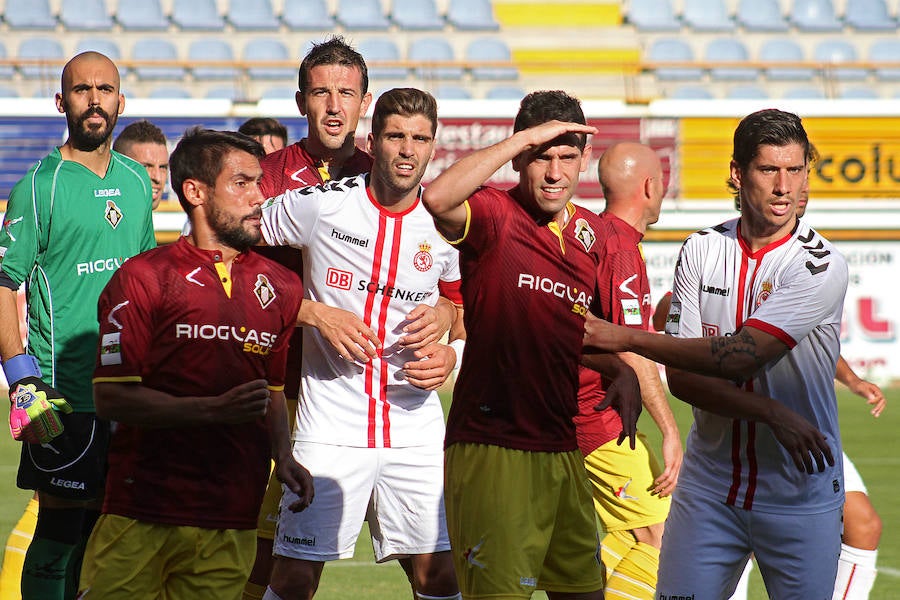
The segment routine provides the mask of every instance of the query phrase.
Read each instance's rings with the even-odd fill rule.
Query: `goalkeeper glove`
[[[9,422],[11,433],[14,439],[33,443],[47,443],[62,433],[63,427],[57,411],[71,413],[73,409],[57,391],[40,380],[40,370],[34,357],[23,354],[14,357],[4,363],[4,370],[10,385],[10,397],[11,405]]]

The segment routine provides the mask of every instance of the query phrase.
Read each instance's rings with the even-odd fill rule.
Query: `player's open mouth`
[[[326,130],[330,133],[338,133],[342,130],[343,124],[340,120],[328,120],[324,122]]]
[[[406,174],[412,174],[415,170],[415,166],[410,163],[399,163],[395,165],[395,169]]]

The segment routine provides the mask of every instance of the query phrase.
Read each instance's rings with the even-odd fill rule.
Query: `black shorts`
[[[110,427],[108,422],[99,418],[93,413],[59,413],[64,429],[62,434],[47,444],[35,444],[23,443],[16,485],[22,489],[33,489],[58,497],[73,500],[91,500],[103,497],[107,467],[107,453],[110,436]]]

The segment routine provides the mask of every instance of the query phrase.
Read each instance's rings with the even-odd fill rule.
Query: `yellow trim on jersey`
[[[575,212],[575,206],[569,201],[565,207],[567,215],[566,221],[562,228],[559,225],[554,219],[548,223],[548,228],[558,237],[561,251],[564,255],[566,251],[563,233],[563,231],[570,221]]]
[[[142,376],[122,376],[120,377],[96,377],[92,379],[92,383],[142,383]]]
[[[329,170],[329,164],[321,160],[317,166],[317,170],[323,182],[328,182],[331,178]]]
[[[232,280],[229,271],[223,262],[216,262],[215,265],[216,270],[219,276],[225,292],[230,299],[232,295]]]
[[[283,384],[279,386],[267,385],[267,389],[270,391],[280,392],[284,390],[285,386]]]
[[[445,237],[439,232],[440,237],[452,245],[456,245],[463,242],[466,238],[468,234],[470,228],[471,218],[471,209],[467,199],[463,204],[466,209],[466,220],[464,229],[463,233],[461,237],[455,240],[450,240]]]

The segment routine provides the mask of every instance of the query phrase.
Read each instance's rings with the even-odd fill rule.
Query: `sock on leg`
[[[637,542],[621,560],[616,567],[614,572],[608,575],[605,591],[607,596],[631,598],[645,600],[654,600],[659,562],[659,550],[649,544]]]
[[[31,498],[26,506],[22,515],[11,532],[7,540],[2,565],[0,569],[0,600],[21,600],[21,575],[27,550],[33,538],[37,521],[38,503],[35,498]]]
[[[601,559],[605,569],[607,578],[609,578],[616,568],[619,563],[631,550],[638,543],[630,531],[615,531],[607,533],[601,543]]]
[[[833,600],[867,600],[877,575],[876,562],[878,550],[865,550],[842,544],[838,565],[838,571],[834,591]]]

